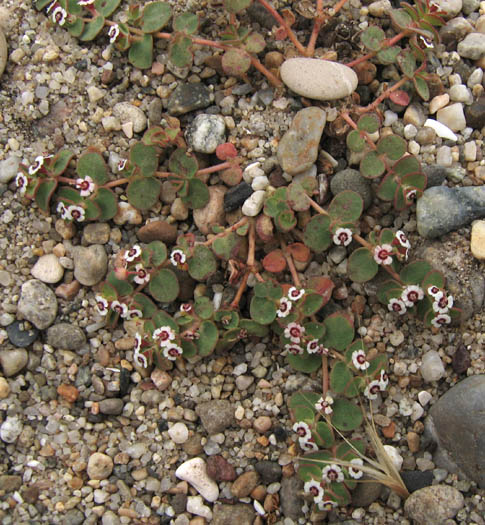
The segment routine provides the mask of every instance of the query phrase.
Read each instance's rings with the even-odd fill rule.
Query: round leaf
[[[321,447],[326,448],[331,448],[334,444],[334,436],[331,428],[326,422],[322,421],[318,421],[312,434],[316,444]]]
[[[173,65],[180,68],[188,67],[192,64],[192,60],[193,56],[191,50],[192,41],[189,37],[182,33],[176,33],[172,38],[170,42],[169,51],[169,58]]]
[[[362,151],[365,149],[366,143],[365,139],[361,136],[358,130],[351,130],[347,135],[346,142],[348,148],[352,151],[357,153]]]
[[[95,202],[100,209],[101,210],[101,214],[99,218],[100,221],[106,221],[112,219],[116,214],[118,210],[118,202],[116,194],[109,189],[100,187],[97,191],[95,196],[90,199]]]
[[[375,133],[379,129],[380,121],[378,117],[372,113],[363,115],[358,121],[357,124],[358,130],[364,131],[371,134]]]
[[[372,51],[376,51],[380,48],[382,43],[385,38],[385,34],[383,30],[376,26],[370,26],[364,30],[361,35],[361,41],[368,49]]]
[[[196,341],[196,345],[200,356],[206,356],[212,353],[217,343],[218,339],[218,330],[215,324],[212,321],[204,320],[199,327],[198,332],[199,337]]]
[[[324,302],[324,298],[320,294],[314,293],[305,294],[301,308],[305,316],[309,316],[313,315],[319,311],[323,306]]]
[[[363,176],[367,178],[373,179],[379,177],[385,172],[386,168],[385,164],[375,151],[371,151],[365,155],[360,164],[360,171]]]
[[[144,7],[141,19],[141,30],[146,33],[151,33],[159,31],[167,24],[171,17],[172,13],[170,5],[164,2],[152,2]]]
[[[330,388],[333,392],[346,395],[348,397],[353,397],[359,394],[359,390],[358,386],[360,378],[356,378],[350,371],[348,367],[345,363],[340,361],[334,365],[330,374]]]
[[[156,240],[149,243],[143,251],[143,256],[147,255],[147,265],[149,264],[152,266],[157,267],[164,263],[167,258],[167,249],[165,244],[161,241]]]
[[[346,222],[351,223],[356,222],[361,216],[363,209],[363,199],[359,194],[351,190],[346,190],[337,194],[330,203],[328,211],[331,219],[344,223]]]
[[[188,272],[193,279],[200,281],[204,281],[217,270],[217,265],[216,260],[211,250],[207,246],[201,245],[197,245],[194,250],[193,255],[188,262]]]
[[[157,300],[164,303],[169,303],[175,301],[179,293],[179,284],[175,273],[169,269],[162,269],[154,274],[152,274],[149,283],[149,293]]]
[[[141,173],[145,176],[153,175],[158,166],[158,158],[155,146],[147,145],[142,142],[137,142],[130,150],[129,159],[130,163],[140,168]]]
[[[191,178],[194,176],[198,168],[198,164],[196,160],[192,155],[188,154],[185,148],[177,148],[170,157],[169,162],[169,169],[173,172],[184,177]]]
[[[94,6],[98,12],[100,12],[103,16],[108,17],[115,11],[120,4],[121,0],[95,0]]]
[[[259,53],[264,50],[266,44],[263,36],[259,33],[253,32],[247,38],[245,42],[245,48],[249,53],[253,53],[255,54]]]
[[[290,231],[297,225],[297,220],[292,210],[286,210],[281,212],[276,216],[275,221],[277,228],[281,231],[285,233]]]
[[[35,193],[35,202],[43,212],[48,213],[50,205],[50,200],[57,186],[57,179],[48,179],[46,180],[41,180],[40,184],[37,187]]]
[[[250,314],[252,319],[258,323],[263,325],[267,325],[274,321],[276,317],[276,307],[274,302],[267,299],[263,297],[254,296],[251,301],[250,306]]]
[[[67,150],[62,150],[53,157],[51,161],[50,168],[49,168],[51,173],[56,176],[61,175],[67,168],[70,162],[74,155],[71,151]]]
[[[362,424],[363,416],[360,408],[353,403],[345,399],[337,399],[332,406],[333,410],[332,419],[332,423],[339,431],[350,431],[356,429]]]
[[[203,296],[197,298],[194,304],[194,310],[197,316],[203,319],[210,319],[214,312],[214,307],[211,301],[208,297]]]
[[[140,210],[146,210],[155,205],[158,200],[161,189],[161,184],[159,180],[153,177],[139,177],[141,178],[136,178],[130,182],[126,190],[127,198],[131,205]]]
[[[342,351],[352,342],[354,335],[354,328],[352,323],[346,315],[337,312],[332,314],[325,319],[324,324],[326,331],[324,342],[325,346],[331,348]]]
[[[390,134],[380,139],[377,145],[377,153],[385,155],[391,160],[397,160],[403,156],[407,149],[407,145],[405,140],[401,137],[394,134]]]
[[[306,225],[303,238],[305,245],[313,251],[317,253],[323,252],[325,250],[329,247],[332,241],[332,236],[330,232],[330,219],[328,216],[320,215],[315,215]]]
[[[226,10],[230,13],[237,13],[244,10],[245,9],[251,5],[252,1],[253,0],[224,0],[224,6]]]
[[[193,13],[186,12],[177,16],[174,20],[172,25],[174,31],[179,32],[184,32],[187,34],[192,34],[196,32],[199,24],[199,20],[197,15]]]
[[[94,39],[100,32],[104,26],[105,19],[102,15],[98,15],[89,22],[84,25],[83,30],[79,38],[82,41],[89,41]]]
[[[300,355],[287,354],[287,361],[295,370],[306,373],[310,373],[314,372],[320,368],[322,363],[321,356],[314,354],[309,354],[305,352]]]
[[[231,48],[224,53],[222,57],[221,64],[224,71],[227,75],[232,76],[239,76],[245,73],[249,70],[251,63],[250,57],[247,52],[242,49],[236,48]]]
[[[76,170],[80,178],[85,178],[87,176],[91,177],[94,182],[99,185],[102,185],[106,183],[108,179],[106,164],[102,156],[99,152],[89,151],[80,156],[77,163]]]
[[[354,251],[351,255],[348,262],[348,275],[352,281],[361,283],[369,281],[377,274],[379,267],[374,259],[372,254],[368,248],[361,247]]]
[[[287,263],[282,251],[278,249],[267,254],[264,258],[262,262],[264,269],[268,271],[273,273],[277,273],[283,271],[286,267]]]
[[[129,50],[128,57],[131,64],[136,67],[140,69],[146,69],[151,67],[153,62],[153,38],[151,34],[145,34],[141,39],[133,42]]]

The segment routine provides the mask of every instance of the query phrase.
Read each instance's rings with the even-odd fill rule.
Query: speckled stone
[[[187,142],[196,152],[210,154],[215,152],[218,145],[225,142],[225,120],[221,115],[203,114],[198,114],[187,129],[185,135]]]
[[[203,83],[183,83],[178,85],[174,91],[171,94],[168,101],[168,112],[172,115],[180,115],[199,109],[203,109],[209,106],[211,102],[209,89]]]
[[[57,313],[57,301],[54,293],[47,285],[36,279],[33,279],[26,282],[22,285],[20,299],[17,308],[19,316],[26,319],[36,326],[40,330],[47,328],[53,323]]]
[[[61,348],[69,350],[78,350],[86,343],[86,337],[82,329],[70,323],[59,323],[50,327],[47,331],[47,343],[56,348]]]
[[[464,505],[464,497],[456,488],[445,485],[436,485],[427,487],[414,492],[405,502],[404,509],[408,516],[413,519],[416,525],[443,525],[447,519],[453,518]]]
[[[26,328],[25,322],[20,321],[16,321],[8,325],[6,329],[8,337],[11,343],[15,346],[20,348],[24,348],[30,345],[37,339],[39,332],[35,327]]]
[[[86,286],[91,286],[96,284],[102,280],[106,274],[108,262],[106,252],[102,245],[92,245],[87,248],[79,246],[76,246],[73,251],[74,267],[74,277],[82,284]]]
[[[52,284],[59,282],[62,278],[64,273],[64,269],[61,265],[57,256],[53,254],[47,254],[40,257],[31,270],[31,273],[34,278],[46,283]]]

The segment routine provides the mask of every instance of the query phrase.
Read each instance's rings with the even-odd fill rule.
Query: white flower
[[[331,511],[339,505],[334,501],[332,500],[324,500],[326,501],[319,502],[318,505],[319,510],[324,511]]]
[[[135,267],[136,274],[134,278],[134,282],[138,284],[143,284],[149,282],[150,278],[150,273],[148,273],[148,271],[144,269],[142,264],[137,264]]]
[[[138,309],[130,309],[127,314],[126,317],[129,321],[130,320],[137,318],[141,318],[143,317],[143,313]]]
[[[433,286],[428,287],[427,291],[429,295],[433,296],[431,297],[436,297],[437,295],[442,293],[440,289],[436,286],[433,285]]]
[[[453,305],[453,298],[451,295],[447,296],[442,292],[440,292],[434,296],[433,310],[441,314],[446,314]]]
[[[42,156],[38,156],[35,158],[34,165],[33,163],[30,167],[29,165],[28,171],[30,175],[33,175],[39,171],[42,166],[44,162],[44,157]]]
[[[54,0],[48,7],[46,11],[47,14],[49,14],[49,13],[52,9],[58,5],[57,2],[57,0]]]
[[[279,306],[277,312],[277,316],[281,318],[283,318],[287,316],[291,312],[292,306],[292,302],[286,297],[282,297],[279,302]]]
[[[366,355],[364,351],[362,350],[357,350],[352,353],[352,362],[355,367],[359,370],[366,370],[370,365],[370,364],[366,359]]]
[[[309,451],[315,451],[319,450],[315,442],[303,438],[299,438],[299,444],[301,449],[302,447],[302,450]]]
[[[76,179],[76,185],[75,183],[76,188],[81,190],[79,194],[83,197],[87,197],[93,193],[95,189],[95,185],[91,177],[87,176],[84,178],[85,179],[81,178]]]
[[[392,259],[391,255],[393,250],[392,246],[388,244],[384,244],[381,246],[376,246],[374,249],[374,260],[378,263],[376,264],[388,265],[392,264]]]
[[[321,501],[323,501],[324,491],[323,486],[322,488],[321,483],[316,481],[317,480],[311,479],[313,480],[307,481],[304,485],[304,491],[311,494],[314,498],[314,502],[317,503]]]
[[[348,228],[338,228],[333,236],[333,240],[334,244],[339,245],[348,246],[352,241],[352,232],[353,231]]]
[[[401,297],[407,307],[412,307],[419,301],[423,299],[424,293],[422,289],[417,285],[408,285],[403,291]]]
[[[171,254],[170,256],[170,260],[173,265],[176,266],[183,264],[186,260],[186,256],[184,252],[182,250],[178,249],[174,249]]]
[[[120,171],[124,170],[127,163],[127,159],[123,159],[119,161],[118,166],[118,171]]]
[[[316,354],[320,353],[320,347],[322,346],[318,341],[317,339],[314,339],[309,342],[308,343],[306,349],[309,354],[311,354],[316,353]]]
[[[193,308],[192,304],[188,303],[182,303],[180,306],[180,312],[185,313],[191,313],[193,309]]]
[[[83,222],[85,219],[85,209],[80,206],[74,205],[70,205],[67,209],[66,211],[68,218],[75,220],[78,222]]]
[[[142,344],[142,336],[137,332],[135,335],[135,348],[134,346],[135,352],[139,352],[141,348]]]
[[[15,180],[16,185],[19,190],[19,192],[21,195],[25,194],[27,188],[28,182],[28,180],[26,176],[21,172],[19,172],[16,177]]]
[[[322,479],[328,483],[335,482],[339,483],[344,481],[344,475],[341,468],[337,464],[332,464],[325,467],[322,472]]]
[[[108,31],[108,35],[110,38],[110,42],[111,44],[114,43],[119,35],[120,31],[118,24],[114,24],[116,25],[112,25]]]
[[[303,348],[298,345],[293,343],[294,344],[286,344],[285,346],[285,350],[289,353],[293,355],[299,355],[303,354],[304,351]]]
[[[295,287],[291,287],[288,292],[288,298],[293,301],[297,301],[298,300],[304,295],[305,291],[304,289],[300,289],[300,290]]]
[[[147,368],[148,364],[148,362],[146,356],[139,352],[140,351],[135,350],[134,357],[134,362],[139,366],[143,368]]]
[[[360,479],[363,475],[363,471],[358,468],[350,467],[348,467],[348,472],[351,477],[355,479]],[[363,466],[363,460],[359,458],[354,458],[349,462],[355,465],[362,466]]]
[[[123,319],[127,316],[129,309],[127,305],[116,300],[111,303],[111,309],[118,313]]]
[[[331,406],[334,402],[333,398],[330,394],[326,394],[325,401],[322,396],[315,405],[315,409],[319,411],[324,413],[326,415],[330,415],[333,411],[332,407]]]
[[[165,346],[170,345],[175,338],[175,332],[168,326],[163,326],[156,329],[153,333],[152,337],[154,341],[158,342],[160,346]]]
[[[399,313],[399,315],[402,315],[406,313],[406,306],[404,302],[401,299],[391,298],[388,304],[388,309],[393,312]]]
[[[410,188],[406,190],[405,189],[405,194],[404,196],[407,203],[414,201],[416,199],[417,193],[416,189],[412,189]]]
[[[77,2],[79,6],[83,6],[90,5],[94,4],[95,0],[78,0],[78,2]]]
[[[101,315],[106,316],[108,313],[109,302],[103,297],[99,295],[95,295],[96,302],[96,306],[97,312]]]
[[[440,313],[431,321],[432,325],[438,328],[445,324],[449,324],[451,321],[451,317],[447,314]]]
[[[297,323],[296,322],[292,322],[287,325],[284,331],[284,336],[294,343],[299,343],[305,332],[305,328]]]
[[[59,6],[55,8],[53,12],[52,17],[53,22],[59,24],[60,26],[64,25],[67,15],[67,14],[66,10]]]
[[[298,434],[299,438],[306,439],[310,439],[311,437],[311,431],[309,426],[306,422],[300,421],[293,424],[292,430]]]
[[[130,262],[134,261],[136,259],[140,256],[142,251],[140,246],[139,245],[135,245],[129,249],[124,255],[124,257],[125,261]]]
[[[411,246],[409,241],[404,233],[400,230],[398,230],[395,234],[395,236],[399,242],[401,246],[407,249],[409,249]]]
[[[387,388],[389,381],[388,375],[387,374],[383,368],[380,372],[380,375],[378,380],[379,382],[379,386],[381,391],[383,391]]]
[[[374,380],[369,383],[364,392],[364,394],[368,399],[373,400],[377,398],[377,394],[382,390],[380,381],[376,380]]]
[[[178,358],[177,357],[182,355],[183,351],[181,347],[173,343],[170,343],[170,344],[164,347],[163,352],[164,356],[170,360],[174,361]]]

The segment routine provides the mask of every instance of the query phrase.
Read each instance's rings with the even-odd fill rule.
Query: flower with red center
[[[406,286],[402,293],[401,298],[407,307],[412,307],[419,301],[423,299],[424,293],[422,289],[417,285],[410,285]]]
[[[360,479],[363,475],[363,471],[357,467],[348,467],[348,472],[350,476],[351,477],[355,479]],[[355,458],[350,461],[353,465],[359,466],[363,466],[363,460],[359,458]]]
[[[453,298],[451,295],[447,296],[442,292],[440,292],[434,297],[433,308],[434,311],[440,314],[446,314],[453,305]]]
[[[380,390],[383,391],[387,388],[389,381],[388,375],[387,374],[383,368],[380,372],[380,375],[378,380],[379,382]]]
[[[111,309],[116,312],[123,318],[127,316],[129,309],[127,305],[116,300],[111,303]]]
[[[142,264],[136,264],[135,268],[136,274],[134,278],[134,282],[138,284],[143,284],[149,282],[150,278],[150,275],[146,269],[144,269]]]
[[[318,450],[318,446],[316,444],[313,440],[308,440],[303,438],[299,438],[299,444],[301,449],[305,451],[309,451],[309,452]]]
[[[365,352],[362,350],[357,350],[352,353],[352,362],[355,367],[356,368],[363,371],[367,369],[370,365],[369,361],[367,361]]]
[[[118,24],[113,24],[108,31],[108,35],[110,38],[110,43],[113,44],[116,40],[119,35],[120,31]]]
[[[442,293],[440,289],[436,286],[433,285],[433,286],[428,287],[427,291],[429,295],[430,295],[434,298],[435,297],[439,294]]]
[[[134,359],[135,364],[143,368],[147,368],[148,366],[148,361],[145,355],[136,350],[135,350],[133,359]]]
[[[135,245],[126,251],[123,257],[127,262],[131,262],[138,258],[141,255],[142,251],[140,246],[139,245]]]
[[[376,380],[374,380],[369,383],[364,392],[364,394],[368,399],[373,400],[377,399],[377,394],[382,390],[380,381]]]
[[[185,313],[192,313],[193,309],[193,305],[190,303],[182,303],[180,306],[180,312]]]
[[[154,331],[152,336],[153,340],[157,342],[162,347],[166,346],[171,344],[171,343],[175,338],[175,332],[168,326],[163,326],[158,328]]]
[[[175,266],[178,266],[183,264],[186,260],[186,256],[184,252],[182,250],[178,249],[174,249],[171,253],[170,258],[171,263]]]
[[[299,343],[305,332],[305,328],[297,323],[296,322],[292,322],[287,325],[284,331],[284,336],[289,339],[293,343]]]
[[[395,298],[391,298],[388,304],[388,309],[393,312],[398,313],[400,314],[398,315],[402,315],[407,312],[406,311],[406,306],[404,302],[400,299]]]
[[[353,231],[348,228],[338,228],[333,236],[333,240],[334,244],[339,245],[348,246],[352,241],[352,232]]]
[[[61,26],[63,26],[66,20],[67,14],[66,10],[59,6],[55,8],[53,12],[52,17],[53,22],[58,24]]]
[[[311,431],[309,425],[305,422],[301,421],[294,423],[294,424],[292,428],[294,432],[296,432],[300,439],[301,438],[306,439],[310,439],[311,437]]]
[[[127,159],[123,159],[119,161],[118,166],[118,171],[122,171],[124,170],[127,163]]]
[[[324,490],[320,482],[316,482],[318,481],[311,479],[313,480],[307,481],[304,485],[304,491],[311,494],[314,499],[314,502],[318,503],[319,502],[323,500],[324,492]]]
[[[319,502],[318,505],[319,510],[324,511],[330,512],[331,511],[339,505],[334,501],[332,500],[324,500],[326,501]]]
[[[80,195],[83,197],[87,197],[93,193],[95,189],[95,185],[91,177],[87,176],[84,178],[80,178],[76,179],[76,184],[75,184],[77,189],[80,189]]]
[[[451,318],[448,314],[442,313],[440,313],[431,321],[432,325],[438,328],[442,326],[451,322]]]
[[[96,305],[96,309],[99,314],[103,316],[105,316],[108,314],[109,302],[103,297],[99,295],[95,295]]]
[[[288,298],[292,301],[296,301],[298,300],[304,295],[305,291],[304,289],[299,289],[295,287],[290,287],[289,291],[288,292]]]
[[[285,350],[289,353],[293,355],[299,355],[303,354],[304,351],[303,348],[298,345],[293,343],[294,344],[286,344],[285,346]]]
[[[330,483],[335,482],[340,483],[344,481],[344,475],[342,471],[341,467],[335,464],[331,464],[326,466],[322,471],[322,478],[326,483]]]
[[[417,193],[416,189],[412,188],[409,188],[404,191],[404,196],[407,203],[412,203],[415,199],[416,201]]]
[[[383,244],[374,248],[374,260],[378,263],[376,264],[388,265],[392,264],[392,256],[393,249],[391,245],[387,244]]]
[[[19,190],[20,195],[24,195],[26,191],[28,183],[28,179],[27,178],[23,173],[19,172],[16,177],[15,180],[16,185]]]
[[[34,175],[36,173],[40,170],[44,163],[44,157],[42,156],[37,156],[35,159],[34,163],[30,166],[29,165],[28,171],[30,175]]]
[[[71,205],[67,207],[66,212],[66,218],[74,220],[78,222],[83,222],[85,219],[85,211],[83,207],[75,205]]]
[[[279,302],[279,306],[277,312],[277,316],[281,318],[288,316],[291,311],[292,307],[292,302],[286,297],[282,297]]]
[[[395,238],[398,240],[400,245],[405,248],[410,248],[411,246],[409,240],[408,240],[406,235],[400,230],[398,230],[395,234]]]
[[[142,336],[137,332],[136,331],[135,338],[135,346],[134,348],[135,352],[139,352],[142,346]]]
[[[318,353],[321,345],[317,339],[312,339],[314,340],[309,341],[307,345],[306,349],[309,354]]]
[[[126,317],[126,319],[131,320],[138,318],[142,318],[143,317],[143,313],[138,309],[130,309],[127,314]]]
[[[317,402],[315,405],[315,409],[319,411],[324,413],[326,415],[330,415],[333,411],[332,407],[331,406],[334,402],[333,398],[330,394],[326,394],[325,400],[322,396]]]
[[[170,344],[164,347],[163,352],[164,356],[170,360],[175,361],[178,357],[182,355],[183,351],[181,347],[173,343],[170,343]]]

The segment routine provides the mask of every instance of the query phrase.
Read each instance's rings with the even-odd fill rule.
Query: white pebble
[[[427,391],[420,391],[418,394],[418,399],[420,403],[423,407],[427,405],[432,398],[432,395]]]
[[[384,126],[388,127],[398,120],[398,115],[390,110],[386,110],[384,114]]]
[[[442,378],[445,374],[445,369],[442,361],[437,351],[432,350],[424,354],[422,358],[422,363],[420,369],[423,379],[427,382],[437,381]]]
[[[263,207],[264,203],[265,196],[265,192],[262,190],[258,190],[253,193],[243,204],[242,209],[242,213],[247,216],[252,217],[257,216]]]
[[[450,128],[439,122],[433,119],[427,119],[424,124],[425,127],[429,127],[433,129],[439,137],[447,139],[456,141],[457,137]]]
[[[469,141],[471,142],[466,142],[464,145],[464,157],[465,161],[469,161],[472,162],[476,160],[477,152],[477,146],[475,141]]]
[[[216,501],[219,495],[219,489],[216,483],[207,475],[205,461],[201,458],[192,458],[179,466],[175,473],[176,477],[191,484],[199,493],[203,498],[210,502]]]
[[[261,176],[265,176],[265,174],[263,170],[262,170],[260,166],[261,166],[260,162],[254,162],[246,167],[243,172],[243,179],[249,184],[251,184],[253,180],[257,177]]]
[[[253,504],[254,508],[259,515],[263,516],[267,513],[266,512],[265,510],[259,501],[255,500],[254,499]]]
[[[2,424],[0,428],[0,439],[7,443],[14,443],[22,431],[23,425],[20,419],[16,417],[11,417],[7,416],[6,420]]]
[[[203,504],[202,496],[188,496],[187,500],[186,509],[189,513],[200,516],[204,518],[210,522],[212,519],[212,513],[209,507]]]
[[[414,402],[412,406],[411,421],[415,422],[423,416],[424,412],[422,405],[417,402]]]
[[[269,184],[269,180],[265,175],[263,176],[258,176],[253,179],[251,186],[254,191],[261,190],[265,190],[266,188]]]
[[[409,140],[415,137],[417,133],[417,128],[412,124],[407,124],[404,128],[404,137]]]
[[[398,471],[400,471],[402,466],[403,460],[403,458],[395,447],[388,445],[384,445],[384,448],[386,452],[394,464],[394,465]]]
[[[432,114],[436,113],[438,110],[444,107],[448,104],[450,99],[449,95],[446,93],[444,94],[435,96],[430,102],[429,107],[429,113]]]
[[[181,422],[177,422],[167,431],[170,437],[175,443],[180,444],[185,443],[189,436],[189,432],[187,426]]]

